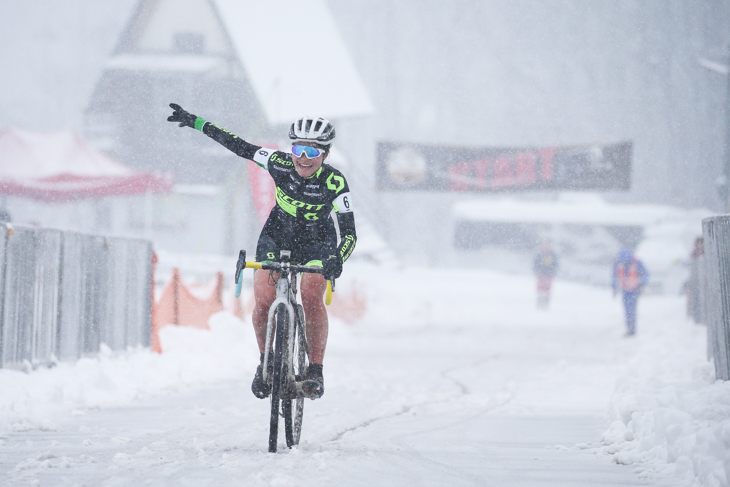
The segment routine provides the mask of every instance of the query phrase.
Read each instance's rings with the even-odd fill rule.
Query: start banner
[[[494,192],[534,190],[603,190],[626,191],[630,190],[630,179],[632,155],[632,142],[623,142],[615,144],[536,148],[486,148],[389,142],[379,142],[378,147],[378,189],[384,191]]]

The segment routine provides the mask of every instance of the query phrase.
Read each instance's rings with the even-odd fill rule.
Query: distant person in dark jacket
[[[539,252],[535,255],[533,266],[533,271],[537,279],[537,304],[539,308],[547,308],[549,304],[552,282],[558,270],[558,258],[555,252],[553,251],[549,242],[546,242],[541,245]]]
[[[8,223],[12,221],[11,216],[9,212],[6,208],[0,208],[0,223]]]
[[[617,257],[614,263],[613,270],[612,284],[614,296],[620,291],[622,292],[623,302],[625,310],[626,322],[627,329],[626,336],[633,336],[636,332],[636,314],[638,298],[649,279],[649,275],[645,267],[641,261],[635,258],[633,251],[625,247],[619,250]]]

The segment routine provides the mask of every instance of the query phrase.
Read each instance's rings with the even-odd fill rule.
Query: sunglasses
[[[292,152],[295,156],[300,157],[304,154],[307,158],[312,159],[317,157],[325,153],[325,150],[310,146],[300,145],[292,145]]]

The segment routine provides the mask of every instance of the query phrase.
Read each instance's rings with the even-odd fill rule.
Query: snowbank
[[[121,406],[143,398],[178,392],[216,382],[235,380],[248,375],[258,362],[258,351],[249,325],[223,311],[213,316],[210,321],[211,331],[171,326],[162,328],[160,335],[164,354],[160,355],[143,348],[132,349],[116,354],[104,346],[97,357],[81,359],[74,363],[59,363],[53,368],[36,370],[29,373],[15,370],[0,370],[0,433],[33,429],[55,430],[58,426],[53,422],[68,415],[83,415],[85,410]]]
[[[612,424],[600,439],[604,446],[597,450],[612,456],[616,463],[636,466],[641,477],[679,477],[696,486],[727,486],[730,478],[730,382],[715,381],[713,366],[706,361],[706,345],[705,328],[676,318],[638,337],[638,349],[627,365],[628,372],[619,380],[610,407]]]

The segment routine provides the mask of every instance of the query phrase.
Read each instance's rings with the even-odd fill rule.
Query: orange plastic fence
[[[179,269],[173,268],[172,277],[163,290],[160,299],[153,306],[153,316],[151,345],[153,351],[161,353],[161,348],[159,340],[159,330],[163,327],[170,324],[182,326],[188,326],[201,329],[209,329],[208,321],[211,316],[223,309],[223,296],[224,278],[222,273],[218,271],[216,285],[212,295],[205,299],[195,297],[182,282]]]
[[[349,324],[352,324],[364,316],[367,311],[367,300],[364,294],[361,292],[357,283],[353,283],[348,293],[341,290],[334,293],[331,305],[327,307],[327,312]],[[253,294],[250,294],[244,306],[243,297],[237,299],[233,297],[233,314],[243,319],[244,315],[250,316],[253,311],[255,303]]]
[[[154,301],[152,313],[152,329],[151,346],[152,350],[158,353],[162,352],[159,337],[159,330],[163,327],[171,324],[181,326],[188,326],[201,329],[209,329],[208,320],[215,313],[224,309],[223,300],[224,278],[222,273],[218,272],[216,277],[217,281],[213,292],[208,298],[202,299],[194,296],[182,282],[179,269],[173,268],[171,279],[164,288],[158,301]],[[367,298],[359,291],[359,287],[355,283],[348,292],[339,291],[334,293],[332,305],[328,307],[328,311],[334,316],[348,323],[352,324],[362,317],[367,312]],[[232,311],[234,315],[241,317],[252,314],[254,304],[254,298],[252,293],[244,306],[242,300],[234,298]],[[153,257],[153,266],[157,263],[156,255]]]

